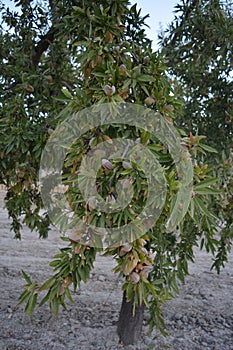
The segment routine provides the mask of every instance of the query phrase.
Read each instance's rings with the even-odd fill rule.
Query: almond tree
[[[56,217],[56,224],[65,234],[62,238],[66,245],[52,259],[50,265],[54,270],[52,276],[41,285],[31,280],[27,273],[23,272],[26,282],[25,289],[19,299],[20,303],[26,303],[25,311],[32,315],[41,291],[43,296],[38,305],[48,302],[52,311],[56,316],[60,305],[65,308],[66,299],[72,300],[71,285],[76,290],[82,281],[88,280],[97,253],[101,252],[116,259],[115,273],[124,278],[123,298],[118,327],[119,340],[124,344],[133,344],[140,338],[144,310],[148,308],[150,331],[155,327],[165,335],[161,305],[178,292],[177,279],[183,281],[188,272],[188,261],[194,261],[193,247],[200,244],[214,255],[217,249],[225,254],[216,255],[217,266],[223,264],[226,259],[227,244],[222,244],[222,240],[215,237],[216,220],[210,199],[211,195],[218,195],[219,191],[211,187],[216,181],[206,163],[205,151],[213,152],[212,148],[202,143],[203,136],[186,134],[173,126],[173,120],[180,111],[182,105],[175,95],[166,71],[167,67],[162,56],[152,50],[151,42],[144,34],[144,21],[136,7],[130,7],[127,0],[95,1],[78,1],[70,2],[50,1],[43,6],[33,2],[24,0],[16,2],[22,9],[20,15],[2,7],[3,20],[1,34],[2,49],[1,78],[1,137],[0,141],[1,169],[1,182],[7,187],[6,204],[16,236],[20,238],[21,220],[30,228],[38,230],[40,236],[46,237],[51,223],[49,209],[42,215],[40,209],[44,206],[38,181],[41,156],[49,136],[57,135],[56,131],[72,114],[81,113],[86,108],[98,106],[115,110],[126,103],[143,110],[142,117],[155,116],[140,129],[137,125],[103,125],[90,129],[80,138],[74,141],[66,153],[61,180],[66,187],[65,196],[74,213],[86,224],[95,226],[97,230],[104,227],[119,228],[134,220],[141,212],[146,204],[149,191],[146,175],[154,172],[153,163],[149,164],[146,173],[141,165],[147,161],[142,157],[140,163],[103,156],[96,180],[98,193],[106,202],[113,206],[118,199],[117,185],[120,181],[126,192],[129,181],[133,188],[132,203],[120,211],[108,213],[99,212],[90,201],[85,201],[77,177],[83,160],[89,151],[104,142],[109,144],[110,149],[116,137],[126,140],[130,138],[149,151],[163,171],[163,179],[166,183],[166,195],[157,198],[157,205],[161,211],[154,227],[147,221],[142,222],[147,232],[140,231],[140,225],[135,225],[136,235],[117,245],[111,244],[104,248],[101,238],[94,232],[86,232],[79,226],[71,235],[67,234],[70,224],[69,220],[63,215]],[[185,155],[180,164],[193,179],[192,195],[189,202],[184,205],[177,200],[182,183],[170,146],[150,131],[150,125],[159,120],[163,128],[174,129]],[[199,151],[203,155],[202,163],[196,160]],[[166,225],[169,219],[171,223],[169,230]],[[183,215],[175,215],[175,209]]]
[[[166,57],[169,71],[176,86],[176,95],[181,97],[184,102],[181,115],[176,118],[176,123],[188,131],[197,132],[206,135],[206,142],[216,149],[216,153],[210,155],[209,163],[214,167],[219,186],[222,190],[222,194],[215,203],[219,219],[223,222],[222,239],[222,246],[232,240],[233,190],[233,183],[231,177],[233,146],[232,142],[233,124],[233,104],[232,57],[231,48],[233,44],[233,10],[231,1],[207,0],[182,0],[175,6],[175,18],[165,31],[160,36],[160,42],[163,53]],[[220,254],[226,254],[221,250]]]
[[[191,130],[197,130],[208,137],[209,142],[217,149],[224,150],[229,154],[229,149],[232,145],[232,64],[231,49],[233,42],[233,27],[232,4],[226,1],[212,0],[204,0],[200,1],[192,0],[182,0],[175,8],[175,19],[161,36],[160,40],[163,51],[167,58],[170,71],[181,84],[183,97],[185,96],[184,115],[181,122]],[[216,131],[218,131],[218,137],[216,137]],[[189,118],[184,117],[189,114]]]

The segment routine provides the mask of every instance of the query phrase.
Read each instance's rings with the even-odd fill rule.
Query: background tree
[[[184,100],[184,106],[182,115],[178,120],[181,125],[194,133],[197,131],[207,137],[208,143],[220,151],[224,150],[228,156],[232,145],[232,117],[233,113],[232,106],[233,97],[232,64],[231,48],[233,44],[233,13],[232,3],[216,0],[204,0],[200,1],[192,0],[184,0],[175,6],[175,19],[169,26],[165,32],[160,35],[160,42],[163,52],[168,60],[169,70],[181,87],[180,95]]]
[[[144,35],[144,20],[135,6],[130,8],[127,0],[97,1],[50,1],[42,4],[24,0],[18,2],[21,12],[10,11],[2,5],[1,41],[2,45],[1,80],[1,127],[0,131],[1,181],[7,188],[6,205],[12,221],[12,228],[19,238],[22,221],[32,229],[37,229],[40,236],[46,237],[50,223],[48,213],[43,214],[40,210],[43,206],[38,181],[41,154],[49,135],[53,135],[55,128],[72,113],[79,112],[85,108],[106,103],[117,108],[119,102],[139,105],[145,111],[159,112],[165,125],[173,125],[173,119],[180,111],[181,103],[175,95],[166,71],[166,64],[161,56],[152,50],[150,40]],[[92,147],[106,141],[110,144],[116,136],[126,140],[129,136],[149,149],[163,168],[168,190],[163,210],[155,226],[144,235],[117,247],[111,246],[104,250],[104,254],[113,256],[116,260],[115,272],[124,277],[123,300],[118,329],[120,340],[125,344],[135,343],[140,335],[144,308],[150,311],[149,323],[152,330],[155,325],[162,333],[164,329],[161,310],[162,303],[171,298],[173,292],[178,292],[177,279],[183,281],[188,271],[188,260],[194,261],[193,248],[199,242],[214,254],[218,249],[215,265],[218,269],[226,260],[230,243],[215,236],[217,224],[214,210],[210,212],[211,205],[210,196],[220,193],[209,186],[216,182],[203,157],[202,163],[196,161],[197,153],[212,149],[201,143],[202,137],[181,133],[183,147],[189,151],[193,163],[194,181],[193,195],[186,215],[182,221],[175,219],[172,231],[168,233],[165,225],[173,210],[181,181],[169,150],[163,143],[149,132],[133,126],[118,125],[114,129],[110,124],[88,131],[83,138],[73,143],[66,156],[63,171],[63,183],[67,186],[66,197],[73,211],[88,223],[94,223],[97,228],[105,226],[120,227],[134,219],[145,205],[148,189],[140,164],[123,164],[122,159],[105,160],[98,174],[98,191],[103,198],[112,203],[117,199],[116,183],[130,177],[134,190],[131,206],[122,211],[106,215],[95,210],[82,197],[76,175],[82,159]],[[67,245],[54,257],[50,265],[54,268],[53,276],[40,285],[23,272],[26,282],[25,289],[20,298],[21,303],[26,302],[26,311],[31,315],[36,305],[39,293],[47,291],[39,305],[48,301],[52,312],[56,315],[61,304],[64,308],[66,296],[71,300],[70,285],[76,290],[80,283],[88,279],[96,254],[103,249],[96,235],[90,235],[91,245],[82,241],[79,234],[63,238]],[[65,233],[69,223],[62,216],[57,224]],[[148,168],[149,173],[151,169],[152,163]]]
[[[160,43],[163,54],[166,56],[170,74],[172,75],[175,86],[175,92],[184,102],[183,109],[176,119],[176,123],[194,134],[197,132],[206,136],[207,143],[216,149],[218,154],[211,153],[209,162],[215,169],[215,173],[218,180],[218,185],[222,190],[222,195],[215,203],[219,218],[224,224],[223,243],[232,238],[233,195],[232,168],[232,153],[233,145],[232,141],[233,129],[233,100],[232,59],[231,48],[233,44],[233,5],[231,1],[208,0],[181,0],[175,8],[175,18],[164,33],[160,34]]]

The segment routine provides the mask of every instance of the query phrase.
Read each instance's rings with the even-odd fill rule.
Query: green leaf
[[[78,271],[79,275],[82,281],[86,283],[88,278],[88,274],[86,269],[81,267],[78,269]]]
[[[65,294],[64,293],[61,297],[60,295],[59,301],[60,305],[65,309],[63,310],[67,310],[67,309],[66,305],[64,301],[65,297]]]
[[[195,189],[195,191],[196,193],[201,195],[210,194],[217,195],[215,194],[220,194],[223,192],[220,190],[209,188],[202,188],[200,189]]]
[[[173,291],[177,294],[179,294],[179,290],[175,277],[173,277],[173,279],[171,281],[171,287]]]
[[[201,199],[197,197],[194,197],[194,200],[196,205],[202,212],[203,213],[208,217],[212,218],[217,219],[207,208]]]
[[[65,290],[65,292],[68,298],[73,305],[74,302],[71,295],[69,288],[67,287]]]
[[[72,97],[72,95],[67,88],[62,88],[61,90],[64,95],[69,99],[73,98]]]
[[[139,301],[139,303],[140,307],[141,306],[143,302],[144,298],[145,291],[144,284],[141,280],[138,284]]]
[[[217,153],[219,152],[215,149],[211,147],[201,143],[199,143],[198,146],[199,146],[206,151],[213,153]]]
[[[134,287],[132,283],[127,283],[127,286],[125,290],[126,290],[126,297],[127,301],[129,301],[133,299],[135,291],[134,292]]]
[[[74,11],[82,15],[86,14],[85,13],[85,10],[84,9],[77,6],[73,6],[71,7],[75,10]]]
[[[217,182],[217,178],[210,178],[212,179],[208,179],[200,182],[194,185],[193,188],[196,192],[197,189],[205,188],[216,183]]]
[[[23,303],[29,296],[31,292],[26,289],[20,296],[18,300],[19,300],[18,304],[16,305],[19,305]]]
[[[138,76],[137,80],[141,82],[154,82],[155,80],[155,78],[153,76],[144,74],[145,75],[142,75]]]
[[[164,281],[163,279],[155,279],[154,281],[153,279],[153,284],[156,285],[163,285]]]
[[[206,239],[202,238],[200,244],[200,250],[202,250],[205,242],[205,240]]]
[[[29,276],[22,270],[22,274],[24,278],[28,284],[32,284],[32,282]]]
[[[50,291],[48,291],[44,298],[43,298],[39,304],[40,307],[44,305],[49,299],[49,297]]]
[[[58,259],[51,261],[49,264],[49,266],[53,267],[57,267],[61,265],[62,263],[63,262],[59,259]]]
[[[58,315],[59,307],[59,305],[57,297],[53,298],[50,302],[50,309],[52,313],[56,316]]]
[[[58,295],[60,288],[60,284],[59,282],[55,284],[50,291],[49,296],[49,300],[51,301]]]
[[[104,73],[100,72],[93,72],[92,74],[97,77],[104,78],[106,77],[106,74],[103,72]]]
[[[27,309],[26,310],[29,316],[31,316],[35,308],[37,300],[37,293],[33,293],[29,299],[27,306],[26,305]]]
[[[147,96],[150,96],[150,94],[146,86],[145,85],[141,85],[142,90],[144,91]]]
[[[42,291],[48,289],[53,285],[56,280],[56,278],[54,275],[53,277],[44,282],[40,288],[39,287],[39,291]]]

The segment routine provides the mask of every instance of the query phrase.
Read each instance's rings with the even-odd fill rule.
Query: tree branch
[[[55,38],[55,33],[56,35],[57,30],[52,26],[48,32],[44,35],[38,43],[35,48],[35,52],[33,56],[32,57],[32,61],[35,67],[37,66],[43,53],[44,53],[53,42]]]
[[[43,36],[35,48],[35,53],[32,58],[33,63],[35,67],[37,66],[43,53],[44,53],[53,42],[55,38],[55,35],[58,31],[55,26],[60,21],[56,19],[56,7],[54,1],[55,0],[49,0],[49,4],[52,16],[52,25],[48,32]]]

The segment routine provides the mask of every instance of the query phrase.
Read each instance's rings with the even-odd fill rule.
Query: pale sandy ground
[[[23,232],[23,237],[21,241],[14,241],[7,213],[3,208],[3,191],[0,191],[0,235],[1,239],[0,272],[0,349],[5,350],[45,350],[59,349],[82,350],[113,350],[124,349],[118,343],[118,338],[116,332],[116,326],[121,303],[121,283],[112,272],[114,264],[111,259],[99,256],[96,263],[90,281],[74,295],[75,305],[68,304],[68,311],[61,311],[57,318],[52,317],[47,306],[37,309],[34,315],[29,319],[23,310],[23,306],[16,307],[18,297],[21,292],[24,281],[21,274],[23,268],[32,278],[41,281],[50,276],[51,270],[48,265],[50,258],[57,253],[61,243],[57,231],[51,231],[48,240],[39,240],[36,234],[25,228]],[[229,257],[229,262],[219,277],[214,271],[210,271],[211,257],[204,252],[196,251],[196,264],[190,264],[190,274],[185,285],[181,286],[181,293],[177,298],[169,302],[164,308],[164,314],[167,325],[167,330],[170,334],[166,339],[160,336],[154,341],[155,331],[151,336],[146,336],[147,329],[144,325],[142,341],[136,345],[125,347],[125,349],[146,350],[150,345],[154,344],[157,350],[163,349],[163,345],[167,345],[171,350],[200,350],[204,349],[219,350],[228,350],[233,349],[233,254]]]

